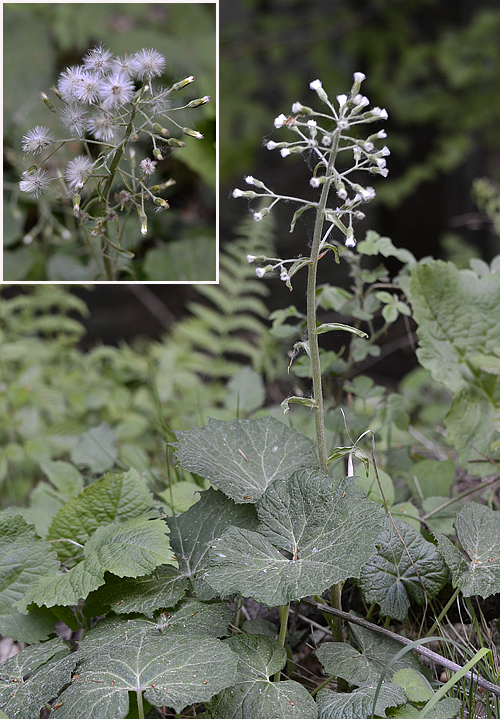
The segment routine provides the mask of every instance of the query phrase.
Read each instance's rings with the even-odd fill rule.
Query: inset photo
[[[216,29],[216,2],[168,3],[4,3],[4,183],[3,280],[29,282],[216,282],[218,257],[216,185]]]

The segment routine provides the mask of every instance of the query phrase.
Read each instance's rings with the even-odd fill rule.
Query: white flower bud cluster
[[[356,71],[350,93],[336,95],[336,103],[331,102],[319,79],[310,82],[310,88],[316,92],[320,100],[327,105],[328,112],[317,112],[299,102],[293,103],[291,116],[281,114],[274,119],[275,129],[286,128],[297,136],[296,141],[282,142],[268,140],[265,145],[270,150],[278,149],[283,158],[296,154],[307,153],[308,158],[316,161],[310,185],[324,193],[333,186],[341,204],[334,210],[329,210],[325,215],[326,220],[332,223],[325,235],[323,243],[334,226],[343,232],[345,245],[350,249],[356,245],[352,223],[364,217],[358,206],[375,198],[375,191],[371,186],[364,187],[351,179],[352,172],[364,171],[385,177],[388,173],[386,158],[391,153],[387,146],[377,149],[375,142],[386,137],[385,131],[381,130],[364,140],[347,134],[354,126],[388,119],[387,110],[376,107],[368,110],[369,100],[359,92],[366,75]],[[264,191],[259,193],[234,189],[233,197],[258,198],[271,198],[271,206],[253,213],[255,221],[260,221],[279,200],[295,201],[305,209],[314,207],[314,203],[302,199],[278,195],[270,190],[261,182],[250,176],[245,181]],[[354,161],[352,166],[340,171],[335,168],[335,160],[338,154],[347,150],[351,150]],[[272,269],[281,268],[280,277],[288,283],[290,277],[281,264],[256,269],[259,277]]]

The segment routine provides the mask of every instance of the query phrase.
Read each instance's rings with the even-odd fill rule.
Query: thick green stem
[[[136,694],[138,713],[138,719],[145,719],[144,708],[143,698],[141,690],[136,690]]]
[[[308,272],[307,297],[307,326],[312,378],[317,446],[320,469],[326,473],[328,469],[328,457],[324,419],[324,411],[321,368],[319,351],[318,336],[316,330],[316,297],[317,269],[320,256],[321,244],[326,210],[330,188],[333,180],[333,171],[339,145],[340,131],[336,130],[333,136],[332,146],[326,173],[326,180],[323,185],[316,215]],[[341,610],[341,585],[334,585],[331,589],[332,606]],[[340,620],[336,617],[331,627],[335,641],[342,641],[342,636]]]
[[[322,186],[322,190],[317,209],[308,272],[307,295],[307,325],[312,377],[316,432],[318,454],[321,471],[327,472],[328,465],[326,439],[324,421],[324,413],[321,370],[318,341],[316,329],[316,294],[317,272],[326,210],[330,188],[333,180],[333,170],[338,150],[339,140],[340,135],[338,130],[333,136],[333,142],[326,174],[326,180]]]
[[[281,645],[284,646],[286,638],[288,620],[290,604],[279,606],[280,626],[280,630],[278,640]],[[280,672],[278,672],[273,676],[273,681],[279,682],[280,678]]]

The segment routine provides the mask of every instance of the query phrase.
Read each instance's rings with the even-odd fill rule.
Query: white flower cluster
[[[155,116],[165,113],[170,107],[169,95],[195,80],[191,75],[168,89],[152,86],[152,78],[162,76],[166,65],[165,57],[157,50],[144,48],[129,56],[117,57],[109,50],[97,45],[86,53],[81,64],[69,67],[62,72],[53,91],[64,104],[62,108],[57,109],[45,93],[40,94],[49,109],[56,114],[70,135],[63,143],[75,140],[81,140],[103,145],[111,150],[122,142],[133,119],[135,107],[141,111],[141,129],[149,134],[153,142],[153,154],[158,160],[163,159],[154,139],[158,138],[174,147],[182,147],[185,143],[170,137],[169,131],[152,121]],[[93,173],[102,166],[102,160],[92,162],[88,153],[71,160],[67,165],[64,172],[69,194],[78,192]],[[34,166],[22,174],[19,188],[36,199],[49,188],[51,180],[49,173],[40,167]],[[57,141],[48,127],[37,126],[23,135],[22,148],[27,155],[36,155]],[[148,158],[148,163],[140,166],[144,176],[154,173],[156,163]],[[177,125],[183,132],[199,139],[203,137],[200,133]],[[193,107],[209,102],[211,98],[206,96],[187,105]],[[137,139],[137,133],[128,132],[132,139]]]
[[[363,219],[364,215],[357,207],[375,198],[375,190],[371,187],[364,187],[350,177],[362,171],[386,177],[388,173],[385,158],[391,154],[387,146],[377,149],[374,142],[387,137],[385,131],[381,130],[365,139],[359,139],[348,134],[353,126],[388,119],[387,110],[376,107],[368,110],[369,100],[360,93],[360,87],[365,77],[363,73],[357,72],[349,95],[337,95],[335,104],[330,101],[319,79],[310,83],[310,87],[328,107],[328,112],[317,112],[299,102],[293,103],[291,116],[281,114],[273,120],[275,128],[286,128],[297,135],[297,140],[278,142],[270,140],[264,145],[270,150],[278,149],[283,158],[293,154],[306,153],[316,161],[310,185],[321,190],[322,198],[333,187],[341,204],[333,210],[323,209],[325,222],[330,224],[320,245],[325,247],[330,232],[335,228],[340,229],[344,236],[345,245],[353,248],[356,244],[353,228],[353,221]],[[258,188],[263,192],[233,190],[233,197],[258,198],[268,198],[272,201],[268,206],[253,213],[254,221],[261,221],[280,200],[294,201],[303,207],[296,212],[309,208],[319,208],[321,204],[275,193],[254,177],[246,176],[245,182]],[[281,279],[289,283],[290,276],[283,266],[283,260],[255,269],[260,278],[269,271],[279,269]],[[341,171],[336,168],[335,162],[339,154],[351,151],[354,163]],[[270,258],[256,258],[250,256],[249,262],[268,260]]]

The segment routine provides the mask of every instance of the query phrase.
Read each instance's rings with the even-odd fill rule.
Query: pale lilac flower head
[[[114,141],[118,128],[113,119],[107,115],[102,114],[91,118],[88,122],[88,129],[95,139],[106,142]]]
[[[87,128],[88,116],[86,112],[86,108],[78,104],[69,103],[60,112],[60,118],[62,123],[69,131],[72,136],[83,137]]]
[[[27,132],[23,137],[23,141],[22,146],[25,153],[33,155],[39,154],[47,146],[51,144],[55,141],[55,137],[52,134],[49,128],[42,126],[36,126],[35,128]]]
[[[95,73],[88,72],[84,71],[81,75],[80,79],[74,90],[74,95],[80,102],[89,104],[93,103],[98,99],[100,83],[99,76]]]
[[[99,75],[103,75],[111,68],[112,64],[113,53],[100,45],[89,50],[84,57],[83,61],[83,65],[85,69],[90,71]]]
[[[157,51],[153,49],[144,48],[133,55],[130,65],[133,75],[142,80],[151,78],[155,76],[162,76],[166,63],[165,57]]]
[[[154,173],[155,171],[156,165],[157,163],[148,158],[144,158],[140,163],[140,168],[142,172],[146,175],[150,175]]]
[[[74,101],[78,98],[75,93],[81,82],[84,71],[81,66],[71,66],[61,73],[58,82],[58,89],[62,97],[69,102]]]
[[[79,191],[92,172],[93,164],[86,156],[81,155],[76,157],[74,160],[69,161],[65,172],[65,176],[70,189],[72,192]]]
[[[99,84],[98,94],[103,108],[107,110],[121,106],[131,101],[135,91],[134,83],[125,74],[116,72],[111,75],[102,79]]]
[[[48,190],[50,183],[48,172],[39,168],[30,173],[26,171],[22,173],[22,178],[19,184],[20,190],[27,193],[30,197],[37,198]]]

